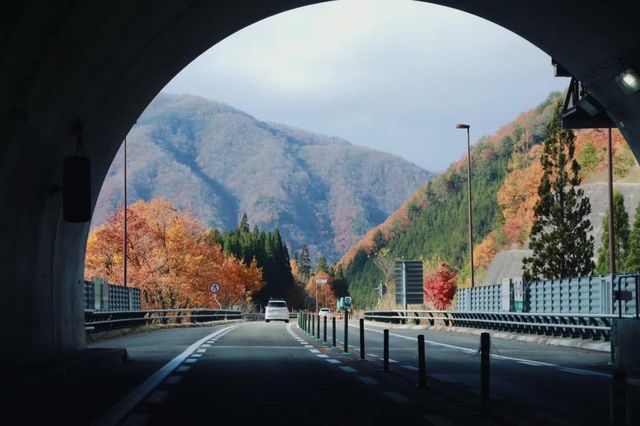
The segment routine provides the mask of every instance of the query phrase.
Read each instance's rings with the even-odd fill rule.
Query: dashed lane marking
[[[401,365],[402,368],[412,371],[419,371],[419,368],[416,367],[411,365]]]
[[[191,366],[181,365],[183,366],[180,366],[174,371],[179,372],[186,372],[190,370],[191,368]]]
[[[184,361],[186,363],[192,364],[198,361],[200,359],[196,358],[189,358]]]
[[[359,371],[351,367],[347,366],[340,366],[339,368],[343,371],[347,372],[348,373],[356,373]]]
[[[208,350],[205,348],[200,348],[202,349],[197,349],[196,352],[199,353],[204,353]]]
[[[320,350],[316,349],[310,349],[308,350],[312,353],[320,353]]]
[[[197,341],[187,348],[180,354],[166,364],[131,392],[127,395],[95,422],[98,425],[110,425],[119,423],[161,383],[184,361],[202,344],[223,333],[228,332],[236,328],[242,326],[238,324],[226,327],[211,334]]]
[[[588,370],[574,368],[566,367],[558,367],[557,370],[564,372],[580,375],[585,376],[610,377],[611,377],[609,374]]]
[[[332,364],[339,364],[342,362],[340,361],[335,359],[329,358],[330,359],[326,359],[326,361]]]
[[[378,385],[379,383],[379,382],[371,377],[367,376],[357,376],[356,378],[363,383],[369,385]]]
[[[329,356],[325,354],[317,354],[316,356],[320,358],[329,358]]]
[[[192,354],[190,358],[201,358],[203,355],[200,353],[196,353]]]
[[[395,402],[400,403],[407,403],[411,402],[411,400],[398,392],[394,391],[383,391],[382,393],[387,397]]]
[[[179,383],[183,378],[183,376],[181,375],[172,375],[168,377],[163,383],[169,385],[175,385]]]

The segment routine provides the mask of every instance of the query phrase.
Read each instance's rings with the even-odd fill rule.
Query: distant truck
[[[337,303],[337,309],[338,311],[349,312],[352,310],[352,298],[348,296],[346,297],[342,297],[338,298]]]

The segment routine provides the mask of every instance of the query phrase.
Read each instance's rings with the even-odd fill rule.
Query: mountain
[[[528,254],[527,242],[533,219],[533,209],[537,200],[537,189],[543,172],[539,160],[552,110],[562,99],[561,93],[552,93],[543,103],[519,116],[492,135],[480,138],[471,148],[473,209],[474,217],[474,263],[477,283],[495,283],[506,277],[521,276],[521,259]],[[382,223],[368,231],[363,239],[350,248],[340,262],[345,270],[351,295],[363,306],[372,306],[376,300],[374,286],[383,280],[383,274],[375,265],[373,260],[383,246],[391,257],[424,260],[429,269],[441,261],[447,262],[458,272],[456,285],[467,287],[470,273],[468,249],[467,200],[467,161],[465,156],[412,194],[402,206]],[[607,136],[605,130],[592,129],[576,131],[575,157],[581,166],[582,186],[592,205],[591,221],[596,242],[596,254],[602,234],[602,221],[607,207],[606,184],[607,159],[606,154]],[[640,197],[640,168],[627,143],[618,131],[613,132],[615,186],[624,194],[626,208],[632,217]]]
[[[247,213],[250,221],[267,230],[278,227],[290,250],[298,250],[306,243],[313,255],[336,260],[370,228],[380,223],[392,212],[417,188],[433,175],[400,157],[351,144],[339,138],[315,134],[280,124],[266,123],[227,105],[195,96],[160,94],[146,109],[128,135],[127,144],[128,202],[164,197],[179,209],[190,210],[195,217],[210,226],[226,231],[236,227],[243,212]],[[122,203],[123,157],[122,147],[108,173],[96,205],[92,226],[99,224]]]

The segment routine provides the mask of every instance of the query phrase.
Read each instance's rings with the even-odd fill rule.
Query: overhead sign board
[[[394,277],[396,288],[396,303],[401,304],[405,306],[409,304],[424,304],[423,277],[423,265],[422,261],[416,260],[395,261]]]
[[[328,282],[327,279],[317,279],[315,280],[316,284],[322,285],[320,284],[326,284]]]

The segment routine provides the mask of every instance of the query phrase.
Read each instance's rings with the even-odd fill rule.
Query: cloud
[[[522,111],[542,101],[550,90],[563,87],[567,82],[553,78],[549,57],[522,38],[486,20],[449,8],[420,2],[391,0],[350,0],[318,4],[289,11],[261,21],[223,40],[182,71],[165,89],[172,92],[191,93],[227,102],[264,120],[286,123],[313,131],[345,137],[355,143],[393,152],[430,169],[442,169],[465,152],[452,125],[461,120],[472,122],[475,137],[492,132]]]

